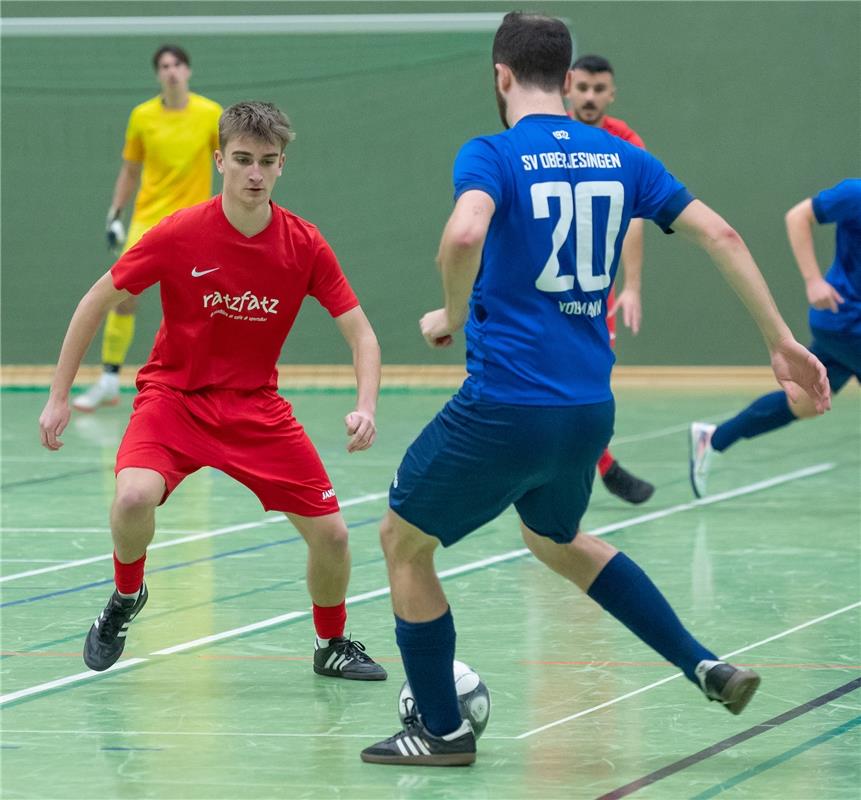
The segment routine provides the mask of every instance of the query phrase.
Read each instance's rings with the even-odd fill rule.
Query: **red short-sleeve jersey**
[[[273,203],[270,225],[253,237],[245,237],[226,220],[219,197],[173,214],[150,230],[112,266],[111,273],[115,287],[136,294],[159,282],[164,315],[150,357],[138,375],[138,386],[151,381],[189,392],[207,388],[246,390],[277,386],[276,362],[305,296],[313,296],[334,318],[360,305],[330,248],[317,227]]]
[[[640,148],[645,149],[645,145],[641,137],[621,119],[605,115],[602,121],[602,128],[613,135]]]

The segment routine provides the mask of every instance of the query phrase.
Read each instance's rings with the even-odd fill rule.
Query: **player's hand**
[[[631,330],[634,335],[638,334],[642,319],[642,314],[641,297],[639,291],[627,288],[616,296],[615,301],[608,311],[608,317],[616,316],[617,310],[622,309],[622,320],[624,325]]]
[[[453,342],[453,334],[457,328],[451,324],[446,309],[442,308],[427,313],[420,319],[419,324],[422,335],[430,347],[434,348],[450,346]]]
[[[67,426],[71,415],[71,411],[67,400],[58,400],[50,397],[40,416],[39,421],[41,444],[46,448],[53,451],[59,450],[63,446],[63,442],[59,438]]]
[[[799,402],[802,392],[808,395],[814,406],[817,413],[821,414],[831,408],[831,391],[825,367],[814,355],[792,338],[781,340],[771,353],[771,365],[778,382],[792,401]]]
[[[126,234],[124,226],[120,218],[121,210],[111,208],[108,212],[106,220],[106,237],[108,248],[113,254],[119,254],[126,240]]]
[[[348,437],[347,452],[354,452],[367,449],[374,443],[376,436],[376,430],[374,416],[368,413],[356,410],[346,415],[345,420],[346,429]]]
[[[820,277],[807,282],[806,287],[807,298],[810,305],[815,308],[821,310],[829,309],[833,313],[838,313],[839,309],[839,305],[845,302],[844,298],[840,294],[830,283]]]

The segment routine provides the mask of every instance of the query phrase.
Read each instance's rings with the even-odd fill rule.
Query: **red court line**
[[[529,666],[566,666],[589,667],[662,667],[673,666],[669,662],[663,661],[552,661],[519,659],[516,663]],[[861,669],[861,665],[829,663],[799,663],[781,664],[759,663],[745,663],[733,662],[738,666],[759,669],[808,669],[812,670]],[[290,661],[307,662],[312,660],[312,656],[232,654],[197,654],[196,658],[208,660]],[[5,657],[66,658],[80,658],[80,652],[44,651],[0,651],[0,656]],[[375,657],[376,662],[389,663],[400,663],[401,659],[397,657],[381,658]]]

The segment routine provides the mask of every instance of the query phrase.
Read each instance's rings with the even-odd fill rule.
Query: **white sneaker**
[[[712,424],[701,422],[693,422],[690,427],[690,435],[689,439],[690,447],[689,461],[690,479],[694,494],[698,498],[704,497],[706,493],[706,484],[711,461],[714,451],[711,445],[712,435],[717,426]]]
[[[75,397],[72,403],[74,409],[84,412],[92,412],[101,406],[111,406],[119,403],[119,375],[115,373],[109,373],[103,372],[98,382],[91,387],[85,392]]]

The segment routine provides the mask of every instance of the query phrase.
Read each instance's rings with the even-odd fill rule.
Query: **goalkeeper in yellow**
[[[189,55],[176,45],[164,45],[155,52],[152,62],[161,88],[161,94],[135,107],[130,114],[120,168],[106,222],[108,247],[117,255],[135,244],[147,230],[177,210],[206,201],[212,194],[213,153],[218,147],[218,119],[223,109],[215,102],[189,91],[191,72]],[[105,323],[102,348],[103,373],[97,383],[74,399],[73,405],[77,410],[91,412],[103,405],[115,405],[119,399],[119,373],[133,338],[137,297],[124,301],[109,313]],[[122,212],[138,187],[127,236],[121,218]]]

